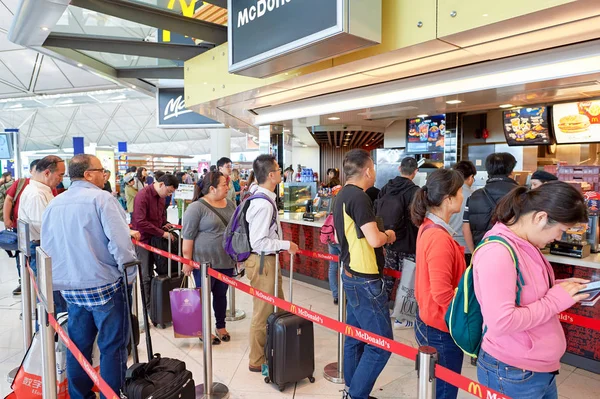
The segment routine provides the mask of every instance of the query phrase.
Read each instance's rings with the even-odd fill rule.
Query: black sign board
[[[218,122],[206,117],[186,108],[184,98],[184,88],[169,88],[167,89],[159,89],[157,97],[157,119],[158,117],[157,127],[166,128],[190,128],[199,127],[203,128],[212,127],[224,127]]]

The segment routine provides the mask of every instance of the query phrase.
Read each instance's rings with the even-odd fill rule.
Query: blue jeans
[[[127,343],[129,339],[129,312],[126,306],[124,288],[122,284],[119,289],[107,303],[101,306],[80,306],[68,302],[68,311],[69,315],[68,330],[69,337],[80,350],[85,358],[91,363],[93,345],[97,335],[100,354],[100,375],[117,394],[124,384],[127,358]],[[92,399],[96,396],[92,391],[94,384],[69,350],[67,357],[67,371],[69,395],[73,399]],[[104,394],[100,397],[105,399]]]
[[[226,327],[226,322],[225,322],[227,306],[227,293],[229,285],[215,278],[211,278],[211,290],[214,314],[215,314],[215,323],[218,330]],[[195,281],[196,287],[201,287],[201,271],[195,268],[192,273]],[[233,268],[229,268],[227,269],[218,269],[219,272],[228,277],[233,277],[235,269]]]
[[[513,399],[527,399],[531,398],[548,399],[558,399],[558,395],[555,375],[550,373],[541,373],[529,371],[513,367],[496,359],[481,349],[477,364],[477,376],[480,383]]]
[[[463,360],[463,352],[455,343],[450,334],[429,326],[425,324],[417,314],[415,326],[415,330],[416,340],[419,346],[430,346],[436,349],[438,353],[438,364],[460,374],[461,372]],[[436,399],[453,399],[457,398],[458,388],[438,378],[436,381]]]
[[[338,281],[339,263],[331,261],[329,263],[329,270],[328,277],[330,289],[332,293],[334,299],[338,299]],[[328,244],[328,250],[329,254],[339,256],[341,253],[340,244]]]
[[[372,279],[360,277],[351,277],[344,273],[342,277],[347,301],[346,308],[346,323],[393,340],[393,333],[387,305],[387,297],[381,279]],[[349,388],[349,393],[352,399],[367,399],[379,375],[387,363],[391,353],[348,336],[345,338],[344,353],[344,376],[346,384]]]

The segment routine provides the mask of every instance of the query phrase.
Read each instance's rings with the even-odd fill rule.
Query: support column
[[[210,134],[211,142],[211,164],[216,166],[216,163],[220,158],[225,157],[231,158],[231,133],[228,129],[212,130]]]

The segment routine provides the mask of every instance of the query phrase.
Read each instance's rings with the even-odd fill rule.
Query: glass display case
[[[283,184],[284,192],[284,212],[305,212],[307,201],[313,199],[317,194],[317,182],[292,182]]]

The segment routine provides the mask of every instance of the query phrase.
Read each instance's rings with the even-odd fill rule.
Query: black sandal
[[[221,341],[218,337],[214,336],[216,337],[212,337],[212,345],[220,345]],[[203,337],[199,337],[200,342],[202,343],[203,341]]]
[[[217,331],[219,330],[215,330],[215,333],[220,340],[224,342],[229,342],[231,339],[231,335],[230,337],[229,333],[221,334]]]

